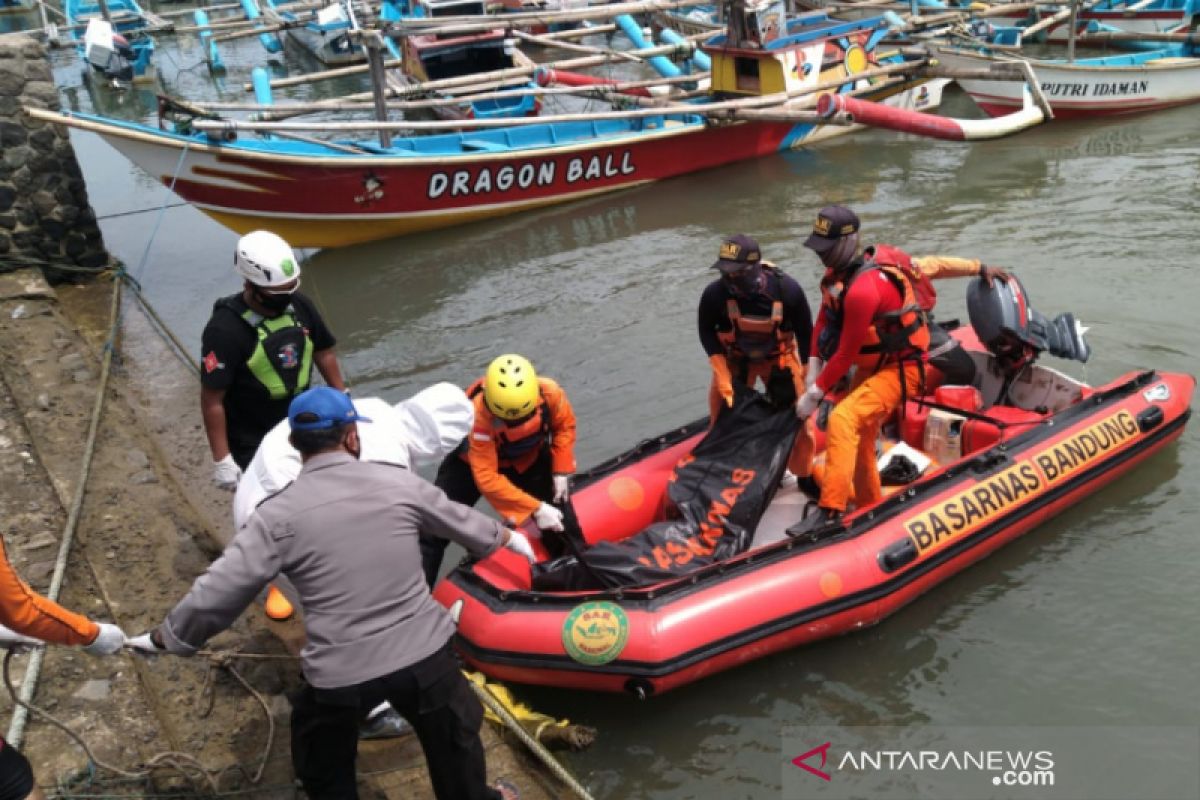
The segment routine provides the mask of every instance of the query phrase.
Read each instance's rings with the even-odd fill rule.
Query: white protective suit
[[[362,460],[395,464],[411,468],[436,463],[456,448],[467,435],[473,424],[473,405],[461,388],[449,383],[438,383],[393,406],[381,398],[353,399],[357,411],[372,421],[358,423]],[[266,435],[239,482],[233,504],[235,528],[240,528],[265,498],[281,490],[298,476],[302,463],[299,453],[288,443],[289,427],[285,419]]]

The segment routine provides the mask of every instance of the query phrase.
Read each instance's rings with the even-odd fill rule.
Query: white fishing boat
[[[1064,119],[1137,113],[1200,102],[1200,58],[1195,44],[1179,44],[1157,50],[1069,61],[1026,58],[1009,54],[989,54],[978,50],[948,47],[935,48],[939,61],[950,67],[975,68],[1022,60],[1028,61],[1036,73],[1041,88],[1057,119]],[[1023,84],[1013,82],[960,79],[958,83],[986,113],[992,116],[1006,115],[1023,106]]]

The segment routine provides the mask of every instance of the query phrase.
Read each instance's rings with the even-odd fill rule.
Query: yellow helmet
[[[528,416],[536,410],[539,399],[539,386],[536,373],[531,363],[524,357],[514,354],[504,354],[491,361],[486,373],[483,393],[486,406],[496,416],[505,420],[517,420]]]

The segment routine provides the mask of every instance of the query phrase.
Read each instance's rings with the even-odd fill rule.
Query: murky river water
[[[694,310],[722,235],[745,230],[814,296],[819,269],[802,243],[817,207],[839,201],[859,210],[867,238],[897,243],[912,252],[972,255],[1018,271],[1038,308],[1049,315],[1070,309],[1091,327],[1092,363],[1062,367],[1097,383],[1141,367],[1195,372],[1200,341],[1200,271],[1195,254],[1200,215],[1200,107],[1092,125],[1056,123],[1007,140],[965,145],[872,133],[565,207],[457,229],[311,255],[303,279],[338,335],[341,358],[357,393],[399,399],[439,379],[467,384],[501,351],[519,351],[568,389],[580,420],[578,458],[586,466],[704,413],[708,366],[696,338]],[[872,630],[755,662],[648,702],[545,690],[522,691],[538,707],[600,728],[599,742],[569,762],[600,798],[766,798],[779,797],[785,728],[805,724],[1068,725],[1200,725],[1200,686],[1195,677],[1200,645],[1200,500],[1195,489],[1200,450],[1192,430],[1130,475],[946,583]],[[188,345],[195,348],[212,299],[237,288],[230,259],[235,236],[175,199],[92,136],[75,138],[109,248],[140,272],[146,292]],[[191,98],[213,93],[202,67],[171,77],[173,90]],[[90,105],[75,67],[59,52],[59,77],[71,104]],[[965,283],[943,285],[940,316],[965,315]],[[969,114],[969,100],[952,94],[948,111]],[[200,59],[194,50],[173,57],[184,66]],[[163,213],[119,214],[158,206],[172,204]]]

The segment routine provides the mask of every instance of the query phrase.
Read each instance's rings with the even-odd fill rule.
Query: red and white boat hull
[[[132,162],[217,221],[240,233],[267,228],[300,247],[335,247],[446,227],[584,198],[804,146],[853,131],[856,127],[770,121],[752,121],[715,125],[666,117],[654,127],[601,139],[577,139],[552,145],[495,150],[482,141],[477,152],[391,154],[270,150],[249,139],[223,145],[219,141],[170,134],[139,125],[88,117],[30,110],[32,117],[95,132]],[[894,90],[884,102],[902,108],[923,110],[937,107],[946,81],[938,79]]]

